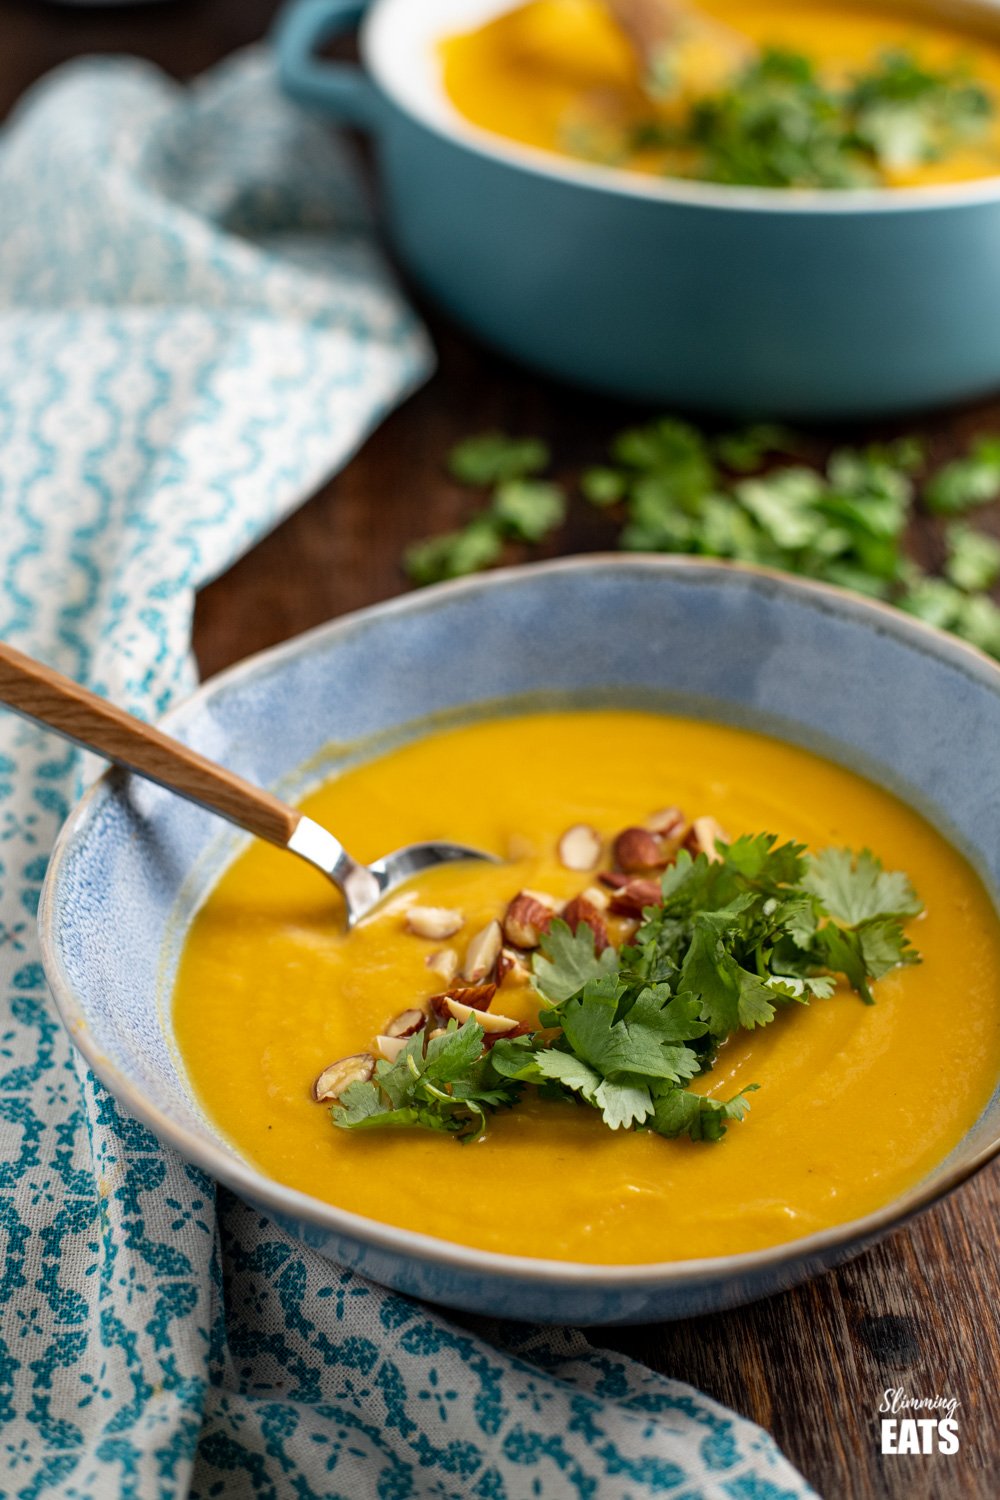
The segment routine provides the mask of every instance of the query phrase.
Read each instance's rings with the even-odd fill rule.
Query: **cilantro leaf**
[[[345,1128],[394,1123],[388,1116],[404,1113],[387,1107],[379,1086],[370,1082],[353,1082],[346,1088],[339,1101],[339,1107],[333,1111],[335,1122]],[[400,1123],[415,1123],[412,1118]],[[411,1117],[415,1117],[415,1112],[409,1111]]]
[[[823,491],[823,479],[811,469],[791,467],[767,478],[745,480],[736,487],[736,497],[778,549],[796,551],[815,543],[825,527],[825,521],[815,506]]]
[[[673,1138],[686,1134],[693,1140],[719,1141],[724,1136],[728,1123],[742,1121],[751,1106],[745,1095],[756,1090],[757,1085],[749,1085],[730,1100],[723,1102],[697,1095],[683,1089],[672,1089],[658,1096],[655,1102],[652,1128],[664,1137]]]
[[[779,845],[773,834],[744,835],[725,847],[725,864],[748,879],[762,882],[769,887],[795,885],[801,881],[806,866],[804,845],[792,842]]]
[[[439,1086],[452,1083],[466,1073],[470,1065],[481,1056],[483,1048],[483,1032],[473,1016],[459,1028],[453,1029],[450,1025],[441,1035],[431,1038],[427,1043],[421,1070],[424,1077]]]
[[[601,955],[596,955],[593,930],[585,923],[581,923],[574,934],[564,921],[556,919],[542,938],[539,951],[533,958],[533,970],[536,986],[547,999],[558,1004],[579,993],[589,981],[613,973],[617,967],[617,954],[607,947]]]
[[[723,1039],[740,1027],[739,1009],[740,989],[736,965],[727,949],[724,938],[731,924],[724,914],[700,912],[694,917],[690,944],[680,972],[680,983],[684,989],[698,995],[700,1003],[700,1014],[715,1038]]]
[[[702,898],[706,882],[711,873],[711,866],[704,855],[692,856],[688,850],[682,848],[673,864],[668,866],[662,877],[661,886],[664,903],[678,906],[684,901],[689,909]]]
[[[954,629],[962,613],[964,598],[962,591],[944,579],[934,578],[919,578],[914,580],[897,602],[901,609],[940,629]]]
[[[924,491],[924,501],[933,514],[956,515],[1000,498],[1000,438],[981,438],[965,456],[958,458],[943,466],[928,483]]]
[[[565,1005],[560,1013],[563,1032],[573,1052],[607,1078],[623,1074],[668,1079],[674,1082],[691,1078],[698,1070],[699,1063],[696,1054],[686,1047],[667,1043],[677,1034],[679,1017],[676,1013],[663,1014],[667,1003],[664,987],[644,988],[622,1018],[617,1020],[620,991],[616,979],[609,977],[587,984],[579,997]],[[695,1034],[703,1033],[704,1028],[696,1025]]]
[[[653,1106],[648,1086],[637,1080],[613,1080],[602,1076],[599,1070],[590,1066],[574,1053],[550,1048],[536,1054],[535,1062],[539,1074],[580,1095],[584,1101],[601,1111],[605,1122],[610,1129],[629,1128],[635,1124],[642,1124],[652,1112]]]
[[[490,1061],[494,1070],[503,1077],[518,1080],[532,1079],[537,1076],[536,1062],[541,1053],[536,1052],[532,1038],[528,1036],[522,1035],[514,1038],[501,1036],[494,1044],[490,1052]]]
[[[816,949],[819,960],[834,972],[843,973],[866,1004],[874,1004],[874,998],[869,985],[866,965],[859,932],[829,924],[820,929],[816,937]]]
[[[413,543],[407,549],[404,555],[404,569],[413,582],[423,586],[467,575],[491,566],[500,560],[503,550],[502,536],[491,516],[479,516],[462,529]]]
[[[455,446],[448,456],[448,469],[453,476],[463,484],[475,486],[487,486],[535,474],[545,469],[550,461],[549,449],[545,443],[536,438],[512,438],[496,430],[467,438]]]
[[[904,932],[899,920],[890,916],[878,916],[865,921],[856,929],[861,945],[862,955],[868,976],[876,981],[898,966],[919,962],[919,958]]]
[[[726,929],[724,913],[702,914],[696,917],[693,938],[681,972],[681,983],[699,995],[701,1006],[701,1014],[713,1035],[721,1040],[740,1027],[752,1029],[773,1019],[775,993],[762,979],[739,964],[731,951],[732,928]]]
[[[768,1024],[775,1016],[774,990],[757,976],[743,968],[737,968],[738,997],[737,1004],[737,1012],[740,1025],[745,1029],[751,1029]]]
[[[748,473],[758,468],[769,454],[794,454],[799,446],[796,436],[785,428],[774,424],[759,423],[737,432],[724,434],[716,439],[714,445],[715,454],[726,468],[738,473]]]
[[[534,1054],[534,1064],[537,1075],[557,1081],[569,1089],[579,1093],[589,1102],[593,1102],[597,1091],[602,1081],[601,1074],[573,1053],[553,1048],[549,1048]]]
[[[624,498],[627,486],[626,478],[619,471],[609,467],[595,466],[585,471],[581,477],[580,484],[582,495],[593,505],[599,508],[614,505]]]
[[[716,470],[706,441],[700,432],[690,424],[674,418],[662,418],[644,427],[630,429],[620,434],[613,444],[612,455],[618,463],[646,474],[654,474],[667,483],[677,498],[697,499],[713,488],[716,480]]]
[[[549,464],[547,445],[535,439],[512,439],[500,433],[489,433],[464,440],[449,455],[449,471],[464,484],[494,486],[490,502],[458,530],[412,543],[405,553],[402,566],[413,582],[419,587],[490,568],[502,558],[505,540],[533,544],[543,541],[565,518],[565,496],[560,486],[530,477]]]
[[[828,998],[835,992],[836,983],[832,975],[787,975],[777,972],[772,975],[769,986],[772,993],[788,999],[806,1002],[812,999]]]
[[[847,119],[832,93],[823,86],[808,58],[788,51],[770,48],[743,69],[728,86],[697,101],[679,134],[681,143],[699,152],[691,175],[719,182],[770,187],[814,187],[839,188],[863,185],[875,176],[860,152],[852,148]]]
[[[961,637],[991,655],[1000,658],[1000,609],[991,598],[983,594],[977,594],[962,600],[951,628]]]
[[[563,522],[565,515],[565,496],[558,486],[543,481],[520,478],[507,480],[498,486],[494,496],[492,514],[497,524],[511,537],[530,543],[538,543]]]
[[[780,904],[775,906],[773,914],[778,927],[782,928],[787,937],[794,946],[801,950],[808,950],[818,925],[819,915],[819,905],[817,899],[807,892],[802,893],[783,900]]]
[[[643,1124],[653,1113],[653,1102],[648,1088],[642,1085],[619,1083],[604,1079],[594,1094],[594,1102],[601,1110],[605,1124],[612,1130]]]
[[[805,888],[817,896],[831,917],[849,928],[879,916],[913,917],[924,909],[905,873],[885,871],[880,861],[867,848],[856,855],[844,849],[826,849],[810,858],[804,881]]]
[[[878,979],[897,966],[919,962],[919,956],[910,944],[898,920],[890,916],[875,916],[852,928],[841,928],[829,923],[817,933],[817,951],[831,970],[845,974],[849,982],[867,1004],[875,1003],[869,981]]]
[[[947,555],[945,565],[945,575],[957,587],[969,593],[990,588],[1000,576],[1000,543],[993,537],[962,523],[953,523],[946,531]]]
[[[418,1126],[456,1135],[461,1140],[479,1139],[486,1129],[486,1111],[515,1103],[522,1084],[497,1072],[484,1045],[484,1031],[473,1017],[459,1027],[452,1021],[442,1034],[425,1042],[422,1033],[415,1033],[394,1063],[378,1062],[372,1081],[351,1083],[330,1112],[337,1127],[351,1130]]]
[[[699,1003],[698,996],[680,991],[662,1003],[665,996],[669,994],[669,986],[660,984],[642,992],[639,999],[648,994],[654,996],[660,1002],[656,1017],[656,1028],[663,1042],[667,1043],[684,1042],[697,1039],[705,1035],[708,1028],[698,1017]]]

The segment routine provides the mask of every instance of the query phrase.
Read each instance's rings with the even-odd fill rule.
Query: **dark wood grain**
[[[906,1229],[834,1274],[750,1308],[689,1322],[601,1332],[599,1341],[630,1353],[672,1376],[689,1381],[763,1424],[826,1500],[995,1500],[1000,1493],[1000,1339],[998,1335],[1000,1168],[992,1167]],[[328,618],[392,595],[404,587],[397,561],[406,541],[459,522],[472,502],[442,474],[441,456],[457,437],[492,426],[543,435],[552,442],[559,471],[565,475],[599,455],[608,437],[634,412],[536,379],[477,349],[465,338],[433,319],[441,365],[433,380],[381,428],[343,473],[199,597],[195,645],[205,674]],[[226,52],[263,34],[275,7],[269,0],[206,0],[122,8],[63,10],[27,0],[0,0],[0,108],[6,108],[46,69],[85,50],[126,50],[154,59],[177,77],[188,77]],[[919,1396],[950,1392],[959,1398],[961,1452],[954,1458],[879,1455],[877,1408],[884,1390],[898,1385]],[[972,432],[1000,428],[1000,401],[904,424],[925,434],[939,459],[959,449]],[[609,521],[577,506],[558,545],[561,551],[595,550],[614,543]],[[914,554],[931,561],[940,542],[929,524],[910,538]],[[818,453],[833,439],[875,435],[856,431],[814,435]]]

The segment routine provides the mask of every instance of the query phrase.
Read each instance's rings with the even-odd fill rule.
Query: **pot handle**
[[[274,37],[279,77],[284,88],[299,103],[321,109],[344,122],[370,129],[378,124],[384,109],[380,94],[360,67],[318,59],[316,52],[322,44],[354,25],[366,9],[366,0],[291,0],[279,16]]]

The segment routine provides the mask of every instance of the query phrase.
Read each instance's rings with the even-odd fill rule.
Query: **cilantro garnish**
[[[607,947],[600,956],[596,954],[593,932],[584,924],[574,936],[565,922],[555,921],[551,926],[541,954],[534,959],[534,969],[539,989],[549,999],[555,1002],[569,999],[580,991],[588,982],[604,977],[616,967],[615,951]]]
[[[697,99],[678,122],[663,115],[641,121],[625,134],[617,152],[602,138],[600,158],[624,161],[639,151],[662,150],[664,173],[729,184],[781,189],[800,188],[833,190],[877,186],[887,178],[941,159],[968,141],[984,136],[995,112],[994,95],[960,66],[934,68],[903,48],[887,51],[844,86],[826,80],[808,57],[793,51],[773,48],[763,51],[717,90]],[[565,141],[574,154],[590,155],[586,136]]]
[[[550,1099],[570,1100],[597,1110],[610,1130],[641,1128],[669,1137],[717,1141],[748,1112],[752,1084],[724,1102],[691,1091],[689,1083],[710,1071],[719,1049],[734,1032],[770,1025],[783,1008],[830,997],[840,976],[870,1005],[873,983],[897,966],[920,961],[902,925],[923,909],[906,875],[885,870],[871,851],[827,850],[812,856],[802,846],[762,834],[718,844],[718,859],[682,852],[663,875],[660,901],[648,907],[631,945],[596,952],[591,927],[554,920],[533,960],[534,982],[542,1001],[538,1031],[489,1044],[475,1017],[449,1028],[425,1045],[421,1032],[412,1037],[395,1063],[378,1062],[372,1080],[350,1084],[333,1110],[334,1123],[347,1130],[418,1125],[469,1140],[482,1138],[490,1112],[515,1105],[528,1085]]]
[[[934,69],[920,63],[910,51],[900,48],[885,52],[868,74],[859,75],[848,92],[846,103],[851,129],[861,149],[869,153],[881,168],[900,172],[940,159],[967,141],[983,133],[993,116],[995,107],[992,94],[961,67]]]
[[[864,150],[856,136],[847,102],[824,86],[808,58],[792,52],[769,50],[747,66],[726,88],[697,102],[686,121],[673,133],[667,132],[664,144],[694,149],[695,161],[688,175],[722,183],[772,187],[852,188],[877,183],[877,154]]]
[[[856,856],[843,849],[828,849],[812,857],[803,881],[804,888],[820,899],[829,916],[846,926],[856,927],[861,923],[881,917],[911,917],[920,913],[922,906],[905,874],[901,872],[885,872],[876,857],[866,849]]]
[[[335,1123],[345,1129],[419,1126],[450,1133],[463,1140],[479,1138],[485,1131],[486,1111],[515,1104],[522,1084],[497,1072],[492,1054],[484,1048],[484,1031],[472,1017],[460,1027],[452,1020],[444,1032],[425,1043],[421,1032],[414,1035],[394,1063],[378,1061],[372,1081],[350,1083],[332,1112]],[[503,1045],[513,1055],[524,1045],[519,1038]]]

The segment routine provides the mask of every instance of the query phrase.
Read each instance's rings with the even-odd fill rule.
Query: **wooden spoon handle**
[[[302,814],[254,785],[35,660],[0,641],[0,702],[83,746],[211,810],[253,834],[285,848]]]
[[[677,3],[673,0],[606,0],[606,4],[644,66],[651,66],[660,50],[667,45],[682,27],[687,8],[683,3]]]
[[[643,71],[654,76],[666,53],[687,35],[711,41],[718,54],[723,78],[735,67],[748,62],[755,52],[748,38],[729,25],[701,12],[694,0],[604,0],[607,8],[630,44]]]

